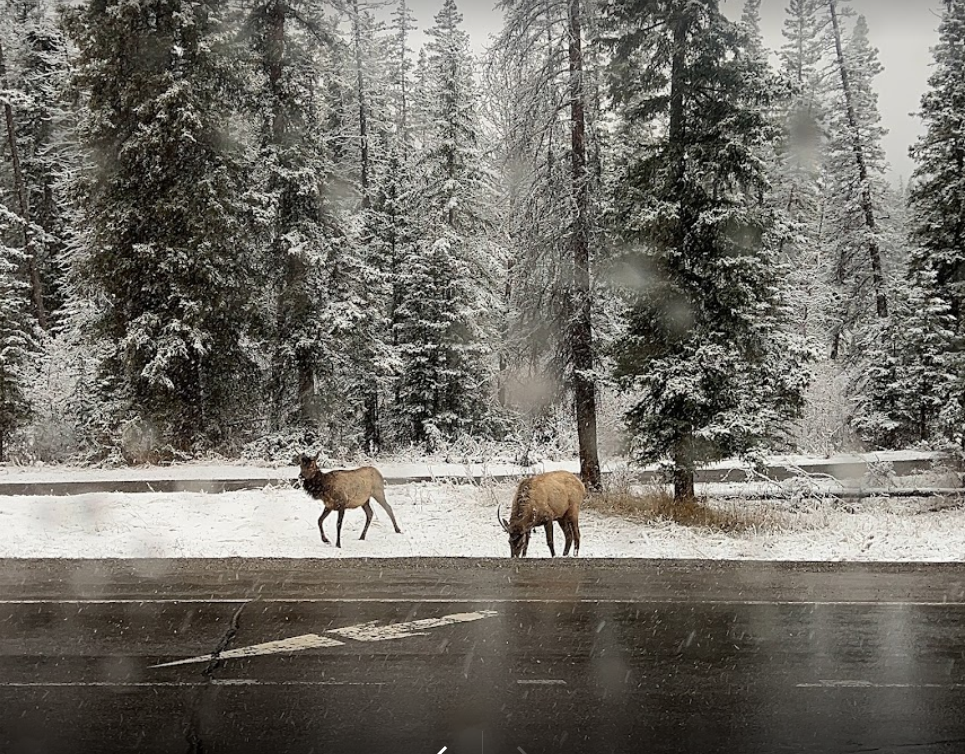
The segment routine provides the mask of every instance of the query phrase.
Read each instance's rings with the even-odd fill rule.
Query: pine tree
[[[504,124],[500,139],[505,143],[502,168],[511,193],[506,196],[510,260],[506,299],[512,319],[507,325],[511,334],[503,348],[515,346],[514,360],[537,373],[531,378],[537,385],[535,410],[542,410],[562,387],[572,394],[583,479],[590,488],[599,488],[600,478],[597,445],[596,377],[598,362],[594,301],[599,292],[592,286],[591,265],[597,241],[594,216],[599,195],[597,105],[594,99],[594,61],[585,46],[589,35],[583,30],[592,23],[592,8],[580,2],[552,3],[545,0],[513,0],[502,3],[506,21],[490,62],[490,86],[501,88],[494,96],[502,99]]]
[[[919,335],[903,344],[900,358],[923,374],[919,396],[902,395],[903,401],[918,401],[935,409],[916,416],[924,431],[918,432],[919,437],[953,442],[965,447],[965,402],[965,291],[965,133],[961,127],[965,104],[965,0],[946,0],[939,30],[939,40],[933,51],[935,65],[926,94],[922,97],[920,113],[926,130],[910,151],[917,164],[912,179],[909,200],[914,246],[910,259],[908,283],[928,305],[911,313],[921,322]],[[900,413],[890,415],[893,421],[903,423],[905,432],[916,426],[905,417],[915,412],[903,405]],[[937,314],[922,323],[924,311],[933,311]]]
[[[412,139],[411,133],[412,85],[411,77],[414,66],[410,58],[412,51],[409,45],[411,32],[418,28],[406,0],[399,0],[393,13],[389,78],[390,84],[389,96],[394,116],[393,120],[398,126],[396,136],[402,147],[401,157],[404,163],[408,161]]]
[[[267,281],[268,339],[271,356],[269,368],[269,427],[274,430],[297,427],[310,434],[317,429],[323,414],[316,382],[319,364],[328,361],[335,349],[323,339],[319,322],[326,300],[324,275],[321,269],[339,232],[338,223],[324,196],[329,167],[321,148],[321,130],[318,82],[322,77],[321,54],[330,42],[332,31],[310,3],[287,0],[262,0],[251,9],[245,21],[245,38],[256,55],[255,91],[247,107],[259,119],[256,200],[260,210]]]
[[[866,334],[867,365],[860,374],[856,392],[858,399],[852,424],[862,440],[874,447],[892,449],[941,439],[939,425],[947,418],[946,410],[954,404],[948,399],[955,394],[956,366],[960,359],[955,352],[956,335],[954,318],[950,315],[948,302],[935,295],[935,274],[931,271],[922,270],[911,274],[908,280],[896,287],[892,314],[880,331],[872,330]]]
[[[748,42],[747,53],[753,56],[763,58],[765,53],[761,28],[761,19],[760,14],[761,0],[745,0],[741,17],[741,22],[745,27],[748,37]]]
[[[119,3],[96,0],[83,9],[72,30],[80,51],[79,80],[89,99],[84,131],[93,153],[85,210],[90,229],[86,247],[76,260],[89,285],[89,297],[99,304],[99,333],[112,348],[102,375],[128,403],[127,412],[144,420],[161,439],[184,451],[201,442],[221,443],[230,438],[233,409],[252,404],[258,382],[250,351],[245,348],[253,319],[252,264],[243,194],[247,178],[240,149],[231,137],[230,98],[237,89],[238,60],[231,47],[236,37],[222,13],[229,12],[220,3],[153,0],[141,3]]]
[[[20,271],[24,264],[22,248],[8,246],[0,241],[0,461],[5,461],[11,444],[11,437],[32,417],[32,407],[27,396],[27,384],[30,362],[36,357],[40,336],[36,320],[32,317],[29,307],[29,285],[21,280]],[[6,210],[0,204],[0,240],[4,235],[11,225],[19,222],[20,218]]]
[[[421,220],[411,257],[404,262],[397,334],[403,371],[399,388],[399,409],[412,440],[434,448],[444,438],[463,432],[484,431],[493,391],[492,332],[494,327],[496,262],[487,234],[490,222],[485,213],[488,191],[481,159],[472,62],[468,41],[455,0],[445,0],[428,35],[424,94],[428,103],[426,141],[420,153],[417,209]]]
[[[774,136],[765,113],[772,106],[773,82],[759,57],[748,54],[746,31],[722,17],[716,0],[653,3],[624,0],[614,5],[614,92],[630,147],[615,190],[614,227],[624,242],[637,250],[627,255],[625,280],[631,296],[626,335],[618,345],[618,378],[636,402],[628,415],[634,458],[644,462],[670,460],[676,501],[694,496],[694,472],[698,463],[751,452],[780,438],[781,426],[801,409],[806,351],[789,333],[780,299],[770,233],[774,221],[758,198],[767,188],[761,156]],[[644,129],[657,119],[667,125],[642,139]]]
[[[9,188],[12,199],[8,207],[20,220],[10,229],[20,236],[22,272],[30,287],[34,313],[39,325],[45,329],[50,325],[41,272],[44,256],[44,243],[48,237],[43,226],[36,222],[34,200],[37,195],[44,196],[33,179],[34,157],[44,148],[47,126],[43,110],[51,104],[35,86],[46,34],[40,9],[28,0],[19,2],[5,2],[3,16],[5,23],[0,26],[0,86],[10,91],[3,98],[3,142],[10,159],[12,184]],[[15,83],[13,71],[8,71],[9,39],[15,39],[18,46],[19,74]],[[18,105],[16,113],[14,103]]]
[[[775,206],[786,215],[790,226],[779,244],[780,258],[790,266],[789,303],[794,308],[794,320],[800,324],[800,333],[815,343],[827,343],[831,338],[823,329],[828,319],[827,310],[830,305],[827,284],[822,278],[825,265],[825,224],[824,169],[827,110],[827,75],[826,56],[829,24],[822,0],[789,0],[782,31],[785,41],[779,52],[781,71],[791,86],[791,92],[779,114],[782,129],[770,175]]]
[[[850,38],[845,45],[837,8],[839,0],[827,0],[835,44],[837,86],[831,109],[827,170],[828,180],[827,212],[828,234],[833,252],[832,280],[837,300],[832,310],[832,359],[842,355],[852,360],[849,338],[872,317],[882,319],[888,317],[888,299],[886,285],[886,251],[883,247],[881,213],[887,166],[880,141],[886,132],[881,126],[873,80],[882,69],[875,49],[869,44],[867,24],[862,16],[858,17]]]

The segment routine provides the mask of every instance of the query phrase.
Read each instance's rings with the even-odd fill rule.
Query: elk
[[[512,557],[525,557],[532,529],[541,525],[545,528],[547,543],[551,557],[555,557],[552,522],[558,521],[565,537],[564,556],[568,555],[572,543],[574,556],[578,554],[580,542],[580,534],[578,521],[580,505],[586,493],[585,487],[577,476],[567,471],[553,471],[525,478],[518,484],[509,521],[501,517],[497,505],[497,519],[504,530],[508,533]]]
[[[359,540],[364,540],[373,517],[370,498],[374,498],[388,514],[396,533],[402,533],[391,508],[385,498],[383,477],[376,468],[368,466],[350,470],[337,470],[322,472],[317,465],[318,453],[314,457],[303,453],[300,458],[300,478],[304,489],[310,496],[323,502],[324,509],[317,522],[323,543],[329,543],[323,528],[324,519],[334,510],[338,511],[336,547],[341,548],[340,539],[344,514],[347,509],[362,508],[366,516],[366,522]]]

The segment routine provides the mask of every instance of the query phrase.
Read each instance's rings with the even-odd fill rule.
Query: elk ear
[[[318,451],[312,459],[313,462],[317,462],[318,459],[321,451]]]

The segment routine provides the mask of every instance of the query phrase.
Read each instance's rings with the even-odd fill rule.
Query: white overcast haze
[[[926,90],[932,60],[930,49],[937,41],[937,30],[940,19],[941,0],[851,0],[850,5],[868,20],[871,42],[878,48],[884,71],[875,79],[883,124],[889,131],[883,142],[891,167],[893,180],[910,177],[914,165],[907,151],[921,132],[921,125],[917,115],[921,96]],[[464,29],[469,33],[475,52],[482,54],[491,36],[498,32],[502,21],[502,13],[491,3],[474,0],[456,1],[464,20]],[[766,45],[773,50],[779,48],[784,41],[781,33],[786,7],[785,0],[763,0],[761,9],[762,27]],[[420,30],[429,28],[442,5],[442,0],[409,0],[409,4]],[[722,9],[730,18],[739,18],[745,0],[722,0]],[[416,33],[413,46],[418,48],[424,37]]]

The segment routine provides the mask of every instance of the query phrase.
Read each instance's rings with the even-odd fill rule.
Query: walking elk
[[[396,533],[401,533],[393,512],[385,497],[383,477],[377,469],[370,466],[349,470],[336,470],[323,473],[317,466],[318,455],[312,456],[303,453],[300,458],[300,477],[304,489],[310,496],[323,502],[324,509],[318,520],[319,529],[323,543],[330,543],[324,532],[323,523],[326,517],[334,510],[338,512],[336,547],[341,547],[340,538],[344,514],[347,509],[362,508],[366,516],[366,522],[359,540],[364,540],[373,517],[373,512],[369,501],[373,497],[388,514]]]

